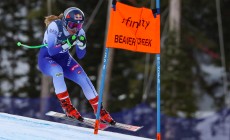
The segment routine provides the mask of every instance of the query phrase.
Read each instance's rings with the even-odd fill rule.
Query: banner
[[[111,48],[116,48],[134,51],[138,52],[155,53],[159,54],[160,52],[160,17],[159,13],[155,18],[154,16],[151,9],[143,8],[139,8],[133,7],[117,2],[116,7],[116,11],[115,11],[111,8],[108,34],[106,42],[106,47]]]

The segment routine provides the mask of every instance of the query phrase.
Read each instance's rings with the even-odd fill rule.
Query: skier
[[[76,54],[79,59],[81,59],[85,56],[86,52],[86,39],[85,32],[82,28],[83,23],[85,18],[83,12],[78,8],[74,7],[70,7],[64,11],[64,14],[60,14],[59,16],[51,15],[45,18],[45,23],[47,27],[44,36],[43,43],[49,45],[40,49],[38,57],[38,64],[40,71],[44,74],[52,77],[53,83],[55,90],[56,95],[60,102],[61,106],[68,117],[76,118],[77,120],[82,121],[84,120],[76,108],[72,105],[67,89],[64,79],[64,77],[73,81],[77,84],[80,85],[86,97],[91,105],[96,115],[98,104],[98,95],[93,85],[85,72],[78,62],[70,55],[69,50],[72,46],[76,46]],[[101,105],[100,116],[100,121],[112,124],[113,125],[116,123],[107,111]],[[77,38],[73,38],[73,34],[77,36]],[[63,40],[68,40],[67,42],[63,42]]]

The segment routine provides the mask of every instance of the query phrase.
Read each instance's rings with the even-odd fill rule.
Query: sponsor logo
[[[70,17],[69,13],[66,17],[68,20]]]
[[[122,21],[122,23],[129,27],[135,28],[144,27],[146,30],[149,25],[150,23],[150,21],[147,21],[143,19],[141,19],[138,21],[133,21],[131,17],[128,17],[126,20],[125,17]]]
[[[78,14],[76,14],[75,16],[74,14],[74,19],[77,20],[82,20],[82,15]]]
[[[71,61],[72,61],[71,57],[68,58],[67,66],[70,66]]]
[[[50,60],[51,60],[53,59],[49,57],[45,57],[45,59]]]
[[[49,29],[49,33],[51,33],[57,35],[59,33],[57,31],[53,29]]]
[[[57,66],[57,64],[51,64],[51,66]]]
[[[63,73],[56,73],[55,76],[58,77],[63,76]]]
[[[71,71],[73,71],[80,66],[77,64],[75,65],[71,68]]]
[[[58,37],[61,37],[62,33],[63,32],[59,32],[58,35]]]
[[[58,64],[53,60],[51,59],[53,58],[47,57],[44,58],[48,60],[48,61],[51,65],[52,66],[57,66]]]
[[[117,43],[126,44],[132,46],[141,45],[151,47],[152,45],[152,39],[142,38],[134,38],[126,36],[120,35],[115,35],[114,42]]]
[[[49,60],[49,62],[51,65],[52,66],[57,66],[58,65],[55,61],[51,60]]]
[[[56,62],[50,59],[49,62],[51,64]]]
[[[58,48],[62,46],[63,45],[59,44],[54,47],[57,48]]]
[[[60,53],[65,53],[70,49],[66,49],[59,52]]]

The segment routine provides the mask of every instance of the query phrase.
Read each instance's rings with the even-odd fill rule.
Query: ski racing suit
[[[38,57],[38,62],[39,70],[44,74],[52,77],[55,90],[55,93],[58,94],[68,90],[65,83],[64,78],[71,80],[79,85],[82,89],[84,94],[88,100],[95,98],[98,95],[93,85],[85,72],[78,62],[73,58],[69,52],[69,48],[65,49],[64,50],[60,44],[62,41],[67,39],[70,35],[69,33],[63,25],[61,20],[53,20],[49,25],[44,33],[43,44],[48,44],[47,46],[40,49]],[[81,59],[85,56],[86,52],[86,45],[83,50],[76,45],[76,54],[79,59]],[[82,28],[81,30],[77,32],[77,36],[84,35],[85,37],[85,32]]]

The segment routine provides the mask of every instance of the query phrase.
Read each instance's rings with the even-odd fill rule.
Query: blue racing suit
[[[48,44],[47,47],[44,47],[40,49],[38,57],[38,65],[41,72],[46,75],[51,76],[53,80],[53,84],[55,89],[55,93],[58,94],[67,91],[67,88],[64,79],[65,78],[69,79],[78,84],[82,89],[84,94],[88,100],[95,98],[97,95],[97,93],[92,83],[83,69],[77,61],[70,55],[69,50],[70,49],[63,49],[61,44],[60,44],[62,41],[67,39],[70,35],[69,33],[63,25],[61,20],[55,20],[50,23],[46,30],[44,34],[43,44]],[[76,54],[79,59],[81,59],[85,56],[86,52],[86,48],[82,49],[80,49],[76,44]],[[84,35],[85,37],[85,32],[82,28],[81,30],[77,32],[77,36]]]

